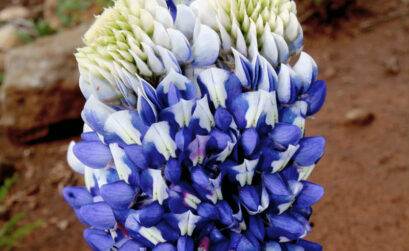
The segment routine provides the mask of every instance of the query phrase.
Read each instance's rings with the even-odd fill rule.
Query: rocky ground
[[[314,227],[307,239],[322,243],[325,250],[408,250],[406,234],[409,230],[409,181],[409,63],[409,6],[401,1],[376,0],[350,6],[341,19],[325,18],[323,10],[300,9],[300,14],[305,22],[306,37],[305,50],[315,58],[320,68],[319,78],[326,80],[328,87],[328,97],[323,110],[307,123],[307,135],[324,135],[327,141],[326,153],[312,175],[311,180],[324,186],[326,193],[322,200],[315,206],[312,220]],[[45,69],[34,65],[33,60],[42,61],[42,57],[34,58],[37,51],[62,57],[77,44],[66,45],[61,42],[61,50],[43,48],[45,44],[66,40],[64,36],[72,34],[78,42],[83,28],[40,39],[23,47],[20,41],[11,47],[22,46],[10,52],[7,48],[6,66],[11,65],[1,88],[3,107],[0,121],[3,131],[0,141],[0,179],[16,171],[21,175],[0,211],[0,225],[6,220],[20,212],[28,212],[27,223],[41,218],[44,225],[22,241],[19,250],[86,250],[87,246],[82,237],[83,226],[77,221],[73,212],[63,201],[61,190],[65,185],[82,185],[81,178],[69,170],[65,160],[66,147],[70,140],[76,139],[82,125],[77,115],[70,113],[83,102],[75,91],[76,81],[68,71],[61,75],[56,67],[42,75],[38,72]],[[36,5],[42,1],[21,1],[22,6]],[[31,82],[22,76],[26,67],[28,76],[33,76]],[[52,105],[55,112],[43,116]],[[44,84],[49,87],[39,89],[36,83]],[[70,98],[58,93],[71,93]],[[7,22],[0,27],[0,31],[11,22]],[[26,60],[16,60],[24,55]],[[0,38],[0,62],[2,51]],[[69,68],[75,75],[75,67]],[[6,7],[1,0],[0,8]],[[328,24],[319,24],[324,19]],[[48,55],[49,60],[57,58]],[[8,95],[4,106],[6,90]],[[324,5],[331,9],[335,6]]]

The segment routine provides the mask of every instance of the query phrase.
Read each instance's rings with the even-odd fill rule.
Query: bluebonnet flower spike
[[[80,142],[70,142],[66,158],[73,170],[84,175],[85,187],[66,187],[62,194],[81,222],[89,228],[84,231],[84,238],[93,250],[173,250],[177,251],[210,250],[321,250],[321,246],[303,239],[312,230],[309,221],[311,207],[325,194],[322,187],[306,180],[324,153],[325,140],[321,137],[305,137],[306,118],[315,114],[322,108],[326,95],[326,84],[317,78],[318,68],[311,56],[302,51],[295,65],[288,64],[289,58],[301,51],[303,36],[301,27],[297,19],[295,2],[290,0],[116,0],[113,7],[106,9],[84,36],[85,47],[78,49],[76,56],[81,77],[78,85],[87,100],[81,115],[85,123]]]

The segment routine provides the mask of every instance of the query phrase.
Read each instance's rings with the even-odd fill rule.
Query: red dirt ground
[[[408,238],[409,226],[409,53],[409,15],[376,25],[369,31],[359,30],[359,24],[365,21],[380,18],[383,14],[392,12],[399,7],[408,8],[408,5],[398,4],[399,1],[371,1],[371,8],[376,14],[347,21],[337,30],[324,28],[312,35],[313,27],[307,26],[305,50],[315,58],[320,68],[320,78],[326,80],[328,87],[327,101],[322,111],[307,123],[307,134],[311,136],[322,135],[327,139],[326,154],[314,171],[310,180],[321,185],[326,189],[325,196],[314,208],[312,220],[314,227],[307,239],[321,243],[326,250],[409,250]],[[41,219],[46,223],[22,242],[20,250],[89,250],[82,238],[82,225],[77,221],[73,212],[64,202],[60,191],[64,185],[78,185],[82,183],[81,178],[70,171],[65,161],[65,153],[68,140],[63,140],[24,147],[15,147],[3,145],[0,152],[15,164],[20,176],[19,183],[14,186],[11,192],[12,204],[10,216],[26,210],[29,214],[28,221]],[[353,108],[365,109],[374,116],[374,120],[362,125],[346,124],[345,114]]]

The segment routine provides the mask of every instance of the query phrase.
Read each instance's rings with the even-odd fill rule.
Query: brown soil
[[[326,154],[316,168],[310,180],[320,184],[326,189],[325,197],[315,206],[312,220],[314,227],[307,239],[323,244],[325,250],[408,250],[409,214],[409,86],[409,15],[402,16],[393,20],[381,23],[366,31],[359,30],[359,24],[366,21],[381,18],[385,13],[389,13],[401,8],[409,8],[398,1],[371,1],[372,15],[345,20],[337,29],[323,27],[319,28],[307,26],[305,50],[315,58],[320,68],[320,78],[326,80],[328,87],[327,101],[322,111],[307,123],[308,135],[323,135],[327,141]],[[24,211],[29,212],[28,221],[41,219],[46,223],[22,242],[20,250],[87,250],[87,246],[82,237],[83,226],[77,221],[73,212],[62,199],[61,190],[64,185],[82,185],[81,178],[70,171],[65,161],[65,153],[68,140],[40,143],[31,146],[21,147],[10,146],[3,143],[0,151],[9,161],[13,162],[20,175],[19,183],[14,186],[11,192],[12,205],[9,216]],[[345,113],[356,108],[366,110],[373,119],[358,123],[347,123]],[[313,30],[318,32],[311,34]]]

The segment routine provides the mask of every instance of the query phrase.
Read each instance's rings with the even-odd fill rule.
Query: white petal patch
[[[296,64],[294,65],[293,69],[297,74],[301,81],[305,91],[309,89],[311,82],[315,80],[314,78],[313,80],[314,73],[314,71],[316,75],[317,67],[316,63],[311,56],[304,52],[301,52],[300,56]]]
[[[139,233],[141,235],[155,245],[156,245],[159,243],[166,242],[166,241],[163,237],[160,230],[155,227],[145,228],[147,227],[140,226]]]
[[[207,66],[213,64],[216,60],[219,54],[221,44],[220,39],[217,33],[208,26],[202,24],[198,25],[196,24],[195,28],[193,44],[192,49],[193,61],[193,65],[198,66]]]
[[[187,87],[186,88],[186,83],[192,82],[188,79],[188,78],[172,69],[171,69],[169,73],[166,76],[160,83],[163,87],[163,91],[164,93],[168,93],[170,84],[171,82],[181,91],[185,91]]]
[[[297,166],[297,170],[299,174],[299,179],[297,180],[307,180],[310,175],[315,167],[315,164],[311,164],[313,165],[301,167]]]
[[[158,152],[162,154],[165,158],[168,161],[170,157],[175,158],[176,158],[176,152],[177,146],[175,142],[170,135],[170,127],[167,121],[160,121],[162,122],[155,123],[151,125],[151,126],[146,133],[145,138],[144,136],[144,141],[148,142],[152,142],[155,146]]]
[[[91,95],[86,102],[84,106],[84,108],[81,114],[83,119],[89,126],[95,130],[98,129],[102,129],[107,119],[111,114],[115,112],[115,110],[101,102],[93,95]],[[92,125],[90,123],[91,121],[87,121],[87,117],[92,118]],[[96,126],[100,128],[95,128],[93,126]]]
[[[193,32],[194,30],[196,17],[192,10],[187,6],[183,4],[178,4],[177,7],[177,14],[176,18],[175,23],[176,28],[182,32],[186,37],[186,38],[190,40],[193,36]]]
[[[123,111],[116,112],[109,116],[105,124],[105,131],[117,134],[126,144],[135,144],[142,145],[141,138],[141,132],[136,129],[132,124],[132,116],[130,111],[125,110]]]
[[[174,29],[169,29],[167,30],[170,36],[171,44],[172,51],[176,58],[178,62],[182,64],[186,63],[192,59],[192,53],[189,42],[188,41],[182,32],[179,31]]]
[[[68,147],[67,154],[67,161],[70,167],[76,172],[82,174],[84,174],[86,167],[75,155],[73,152],[73,148],[75,144],[75,142],[73,141],[71,141]]]
[[[124,161],[125,158],[127,158],[125,151],[121,148],[119,147],[117,143],[114,143],[109,145],[114,161],[117,172],[120,179],[126,181],[124,182],[129,183],[129,177],[132,173],[132,171],[130,167]]]
[[[245,98],[249,106],[247,112],[246,110],[245,118],[247,122],[246,128],[256,127],[260,117],[266,114],[265,123],[274,127],[274,125],[278,120],[278,114],[276,100],[275,96],[275,92],[269,92],[262,90],[255,92],[247,92]]]
[[[196,102],[196,106],[192,116],[192,119],[199,119],[199,125],[201,128],[205,128],[209,133],[211,130],[211,128],[215,126],[215,123],[214,118],[209,108],[207,96],[205,95],[204,97]]]
[[[284,152],[280,153],[280,159],[272,162],[271,165],[272,169],[272,173],[274,173],[282,170],[287,165],[289,161],[298,149],[299,147],[299,145],[295,146],[291,145],[289,145],[287,150]]]
[[[197,223],[200,219],[202,217],[193,214],[189,209],[188,211],[182,214],[175,214],[176,219],[177,217],[178,222],[178,226],[180,230],[181,234],[181,236],[186,235],[190,236],[192,235]]]
[[[153,180],[152,188],[153,190],[152,199],[162,205],[164,200],[168,198],[167,186],[162,176],[161,170],[155,169],[148,169],[148,172],[151,176]]]
[[[250,185],[252,184],[252,180],[254,175],[255,169],[258,163],[258,159],[253,160],[249,160],[245,159],[243,163],[240,165],[234,166],[232,169],[238,172],[239,174],[236,175],[236,179],[240,184],[242,187],[246,185]]]
[[[174,115],[176,121],[180,127],[188,127],[191,119],[192,110],[195,103],[195,100],[187,100],[181,99],[178,103],[174,105],[169,108]]]
[[[201,200],[197,197],[190,193],[185,193],[184,196],[184,203],[190,207],[195,209],[195,210],[197,209],[197,205],[201,203]]]
[[[208,69],[199,74],[200,79],[207,89],[209,96],[213,103],[216,109],[219,106],[226,108],[226,104],[227,94],[225,87],[225,83],[229,77],[229,72],[221,69],[212,67],[213,68]]]

